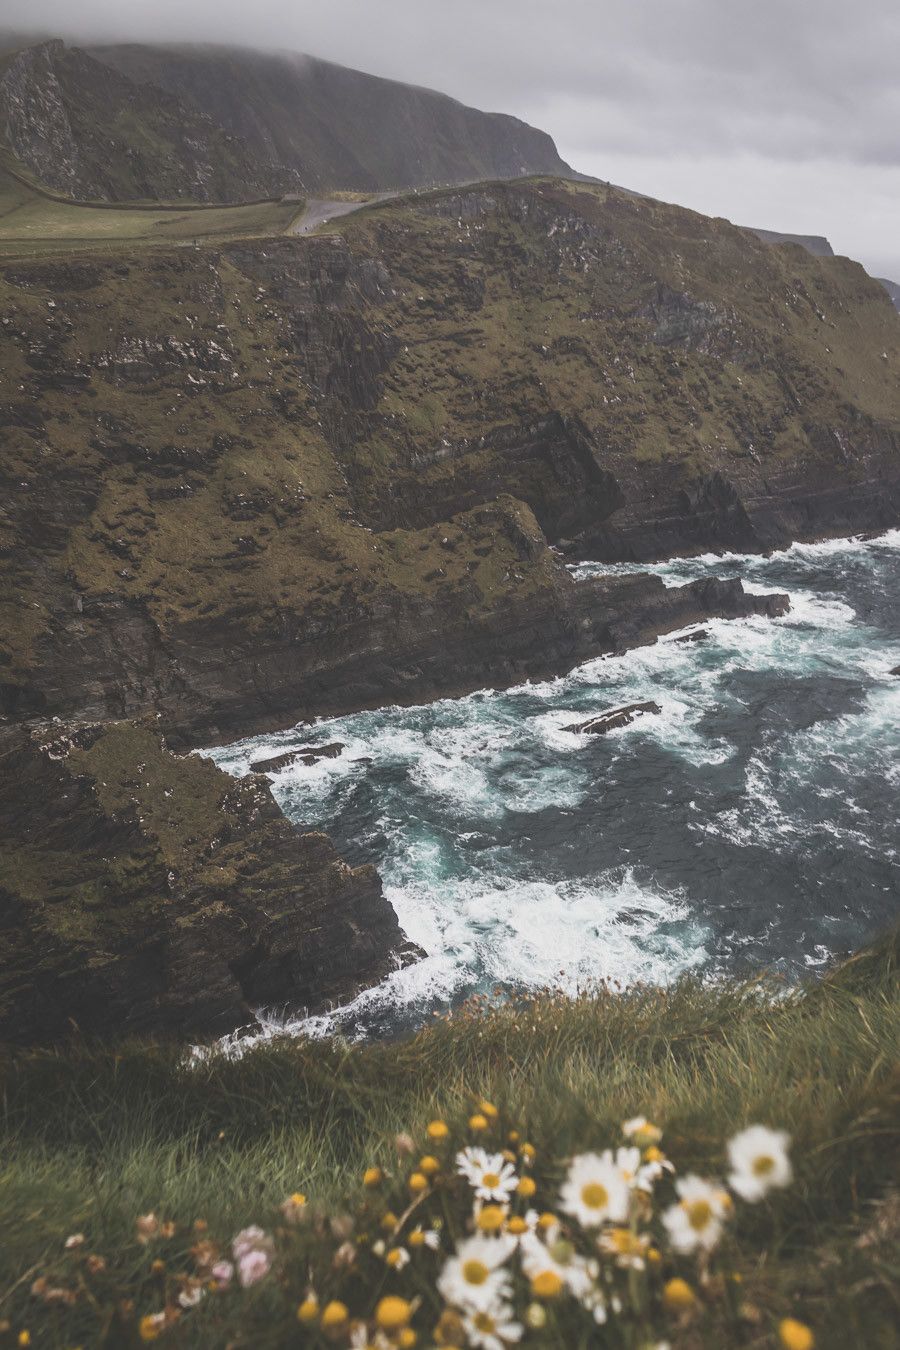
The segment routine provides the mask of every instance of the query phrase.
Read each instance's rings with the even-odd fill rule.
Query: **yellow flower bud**
[[[439,1119],[431,1121],[428,1125],[426,1132],[429,1138],[434,1141],[441,1141],[447,1138],[450,1129],[444,1121]]]
[[[337,1300],[331,1300],[324,1309],[321,1316],[321,1324],[324,1329],[333,1329],[341,1326],[348,1320],[349,1312],[345,1304]]]
[[[379,1301],[375,1313],[375,1319],[378,1326],[385,1331],[396,1331],[406,1326],[412,1315],[412,1306],[405,1298],[394,1296],[386,1296]]]
[[[309,1294],[298,1306],[296,1315],[299,1322],[306,1324],[310,1323],[317,1319],[319,1309],[318,1299],[313,1294]]]
[[[514,1215],[508,1220],[507,1227],[507,1231],[511,1234],[518,1236],[523,1234],[528,1230],[528,1226],[525,1220],[520,1216]]]
[[[553,1299],[559,1296],[563,1288],[563,1281],[553,1270],[546,1270],[538,1273],[531,1281],[531,1291],[534,1297],[541,1299]]]
[[[497,1205],[487,1205],[482,1208],[477,1217],[476,1224],[479,1230],[489,1233],[496,1233],[502,1229],[505,1219],[504,1209]]]
[[[431,1176],[438,1172],[440,1168],[440,1164],[437,1158],[430,1155],[426,1155],[421,1158],[418,1166],[418,1170],[427,1176]]]
[[[363,1175],[363,1183],[366,1188],[375,1188],[379,1186],[383,1179],[383,1174],[381,1168],[373,1166],[366,1169]]]
[[[469,1126],[471,1130],[478,1132],[484,1132],[488,1127],[488,1119],[483,1113],[475,1113],[469,1119]]]
[[[428,1179],[422,1172],[415,1172],[411,1174],[408,1182],[409,1188],[413,1193],[418,1194],[426,1190],[428,1186]]]
[[[479,1108],[481,1113],[490,1120],[496,1120],[499,1114],[496,1107],[490,1102],[486,1100],[481,1100]]]
[[[803,1323],[793,1318],[786,1318],[781,1321],[778,1328],[780,1341],[785,1350],[813,1350],[815,1343],[815,1338],[811,1329]]]
[[[536,1192],[537,1188],[535,1181],[530,1176],[523,1176],[518,1183],[518,1194],[527,1199],[533,1197]]]
[[[668,1280],[663,1289],[663,1300],[667,1308],[674,1311],[686,1310],[694,1305],[696,1301],[696,1296],[688,1283],[683,1279],[676,1277]]]

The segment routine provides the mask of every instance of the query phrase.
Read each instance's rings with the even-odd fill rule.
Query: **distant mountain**
[[[822,236],[794,234],[761,229],[753,227],[745,227],[764,242],[775,244],[790,242],[799,244],[815,256],[835,256],[834,251],[828,239]]]
[[[803,235],[764,230],[753,227],[744,227],[764,242],[775,244],[790,242],[798,244],[815,256],[830,257],[835,256],[834,250],[828,239],[823,236]],[[900,311],[900,284],[884,278],[873,278],[884,287],[896,308]]]
[[[900,311],[900,285],[896,282],[883,278],[876,278],[887,292],[896,308]]]
[[[479,112],[441,93],[365,74],[307,56],[207,46],[110,46],[81,49],[56,40],[23,47],[0,59],[0,133],[9,148],[44,184],[80,199],[128,200],[141,197],[230,201],[291,192],[320,194],[336,189],[371,190],[425,186],[538,174],[573,175],[548,135],[509,115]]]

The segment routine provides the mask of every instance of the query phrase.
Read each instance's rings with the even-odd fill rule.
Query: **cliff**
[[[86,1036],[139,1033],[215,1034],[252,1021],[251,1006],[287,1004],[314,1009],[382,977],[409,953],[374,868],[349,869],[322,834],[298,834],[280,812],[261,777],[234,780],[202,758],[178,758],[165,749],[157,730],[125,724],[68,728],[50,724],[1,739],[0,814],[4,829],[0,879],[0,1040],[43,1041],[76,1029]]]
[[[0,140],[44,185],[80,200],[131,201],[136,199],[235,202],[285,194],[344,189],[371,191],[546,172],[569,174],[550,137],[511,116],[479,112],[444,95],[296,54],[275,55],[220,47],[72,47],[54,39],[0,55]]]

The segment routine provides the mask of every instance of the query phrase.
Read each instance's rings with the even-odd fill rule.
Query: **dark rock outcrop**
[[[629,726],[644,715],[659,715],[663,709],[653,701],[644,701],[605,710],[583,722],[567,726],[565,730],[573,733],[595,735],[603,735],[613,730]]]
[[[338,758],[345,748],[344,743],[334,742],[327,744],[302,746],[275,756],[250,762],[250,770],[255,773],[266,774],[275,773],[295,763],[301,763],[305,765],[312,765],[323,759]]]
[[[135,1033],[215,1035],[252,1021],[251,1009],[260,1005],[320,1009],[331,1000],[344,1000],[412,956],[373,867],[348,868],[323,834],[301,834],[283,817],[265,784],[256,775],[236,781],[202,758],[180,758],[166,750],[157,731],[132,724],[68,727],[56,723],[6,735],[1,742],[0,811],[4,836],[0,859],[0,1041],[41,1042],[77,1029],[86,1036]]]

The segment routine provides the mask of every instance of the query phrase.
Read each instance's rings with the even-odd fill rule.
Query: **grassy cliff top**
[[[819,1349],[893,1346],[897,1268],[897,1042],[900,1029],[896,933],[815,984],[787,994],[760,983],[682,981],[669,989],[593,990],[572,1001],[550,991],[494,1008],[470,1005],[398,1045],[276,1040],[233,1060],[217,1054],[188,1064],[178,1048],[133,1044],[98,1051],[81,1045],[8,1059],[3,1069],[2,1149],[6,1160],[0,1220],[0,1270],[12,1336],[26,1327],[47,1346],[137,1343],[137,1319],[162,1308],[196,1267],[198,1238],[224,1245],[250,1222],[275,1235],[284,1273],[253,1290],[213,1296],[175,1320],[166,1335],[172,1345],[285,1345],[297,1335],[295,1311],[311,1279],[323,1301],[338,1294],[365,1315],[380,1294],[408,1287],[365,1254],[386,1208],[402,1212],[406,1175],[421,1153],[444,1155],[424,1130],[435,1117],[448,1121],[454,1139],[467,1136],[466,1118],[487,1098],[500,1112],[483,1141],[504,1147],[511,1122],[533,1148],[537,1208],[552,1208],[567,1156],[618,1139],[623,1119],[644,1113],[664,1130],[663,1145],[681,1174],[723,1175],[725,1139],[753,1121],[789,1130],[795,1183],[757,1206],[739,1206],[723,1260],[740,1281],[736,1300],[723,1297],[721,1281],[699,1286],[700,1304],[688,1315],[664,1313],[666,1338],[677,1347],[775,1346],[778,1319],[793,1314],[813,1326]],[[85,1289],[69,1306],[28,1297],[28,1284],[39,1270],[69,1288],[77,1271]],[[142,1245],[135,1240],[135,1218],[150,1212],[174,1225],[170,1237]],[[299,1229],[286,1227],[280,1206],[294,1191],[306,1194],[310,1221]],[[331,1264],[332,1250],[349,1235],[359,1252],[359,1274]],[[529,1335],[526,1345],[596,1345],[570,1322],[568,1328],[563,1340]],[[361,1193],[363,1168],[383,1167],[385,1191]],[[692,1262],[665,1256],[662,1275],[697,1277]],[[397,1157],[393,1141],[400,1130],[412,1135],[412,1160]],[[70,1258],[61,1248],[70,1233],[84,1233],[85,1245]],[[83,1266],[87,1252],[104,1256],[106,1268],[91,1275]],[[433,1214],[430,1194],[407,1226]],[[612,1345],[638,1345],[612,1327]],[[350,1215],[334,1232],[328,1216]],[[432,1326],[427,1304],[417,1325]]]

